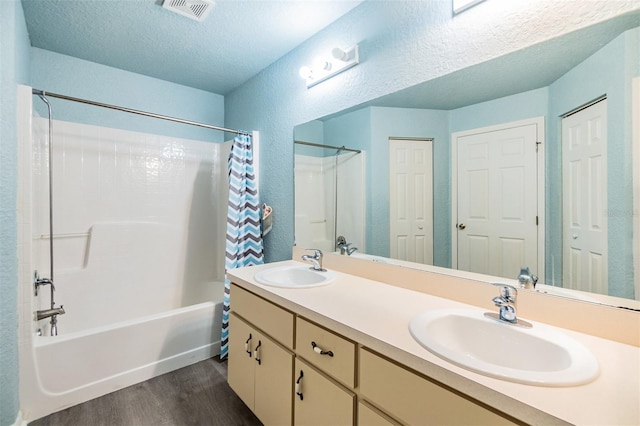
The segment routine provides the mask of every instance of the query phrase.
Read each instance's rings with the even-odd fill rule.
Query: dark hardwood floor
[[[175,426],[218,425],[222,426],[261,425],[261,423],[229,387],[226,382],[226,361],[221,363],[217,357],[198,363],[126,388],[66,409],[29,423],[30,426]]]

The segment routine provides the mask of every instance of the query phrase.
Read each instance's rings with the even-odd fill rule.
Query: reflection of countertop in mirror
[[[511,279],[493,276],[441,267],[394,259],[363,253],[356,252],[351,255],[352,257],[379,263],[392,265],[440,274],[446,274],[466,279],[484,282],[504,283],[519,287],[519,282],[515,279]],[[622,298],[570,289],[539,283],[534,290],[527,290],[553,296],[565,297],[587,302],[604,304],[609,306],[640,310],[640,301]]]
[[[250,291],[353,340],[472,398],[529,424],[556,424],[566,422],[577,424],[640,424],[640,380],[640,348],[564,329],[565,333],[585,345],[598,359],[601,370],[599,377],[589,384],[573,387],[544,387],[524,385],[487,377],[450,364],[426,350],[411,337],[407,326],[414,316],[429,309],[469,307],[462,303],[339,272],[334,283],[327,286],[303,290],[268,287],[256,283],[253,279],[254,273],[273,265],[260,266],[229,271],[231,280]],[[289,260],[283,263],[301,264]]]

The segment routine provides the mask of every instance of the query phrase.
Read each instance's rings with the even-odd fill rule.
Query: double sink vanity
[[[591,304],[519,291],[516,322],[495,319],[485,313],[496,315],[505,288],[426,271],[415,271],[330,253],[324,256],[324,272],[312,271],[308,262],[288,261],[228,271],[232,283],[228,383],[264,424],[370,425],[473,424],[640,424],[640,350],[638,346],[640,318],[637,312],[608,312],[601,306],[605,315],[595,325],[579,324],[580,316],[593,316]],[[302,251],[294,248],[293,259],[301,259]],[[607,334],[611,326],[622,330]]]

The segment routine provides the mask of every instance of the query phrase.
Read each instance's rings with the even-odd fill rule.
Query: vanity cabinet
[[[455,425],[491,425],[514,424],[509,418],[437,383],[348,339],[239,287],[231,285],[232,311],[230,319],[228,382],[231,387],[265,425],[349,425],[372,426],[440,424]]]
[[[514,423],[501,415],[441,386],[422,376],[376,354],[364,348],[360,348],[359,354],[360,364],[359,372],[360,395],[366,400],[378,407],[391,416],[407,424],[415,425],[422,424],[472,425],[508,425]]]
[[[293,344],[293,314],[242,289],[236,286],[232,287],[233,307],[230,317],[230,328],[228,372],[228,383],[233,390],[265,425],[292,425],[293,368],[294,356],[290,349]],[[274,338],[273,333],[289,343],[289,349]],[[256,323],[250,322],[245,316],[255,319]],[[286,333],[287,328],[291,334]]]
[[[320,426],[331,425],[354,425],[355,395],[303,360],[297,357],[295,361],[295,391],[294,416],[296,425],[316,425]]]

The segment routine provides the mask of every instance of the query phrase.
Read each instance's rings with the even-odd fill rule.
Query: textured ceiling
[[[360,0],[218,0],[207,18],[201,23],[163,9],[161,0],[22,0],[28,30],[32,46],[223,95],[240,85],[282,56],[359,4]]]

